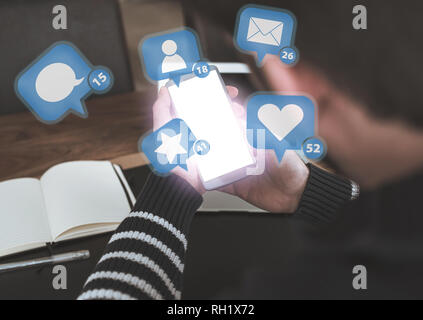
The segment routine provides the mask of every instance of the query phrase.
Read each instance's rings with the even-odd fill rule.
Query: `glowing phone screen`
[[[232,110],[231,103],[225,89],[219,74],[216,69],[212,69],[206,78],[193,77],[181,81],[179,87],[172,85],[168,87],[178,117],[184,120],[193,132],[197,139],[206,140],[210,145],[210,151],[205,155],[195,157],[202,178],[204,182],[210,181],[232,172],[254,164],[255,160],[250,153],[248,143],[245,136]]]

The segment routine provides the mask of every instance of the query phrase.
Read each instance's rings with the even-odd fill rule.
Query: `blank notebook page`
[[[26,247],[28,248],[34,248],[51,241],[51,236],[46,215],[42,190],[39,180],[30,178],[24,178],[6,181],[0,183],[0,256],[18,251],[14,249]]]
[[[41,179],[41,183],[43,190],[52,233],[54,240],[63,233],[75,227],[94,224],[107,223],[119,223],[130,213],[130,206],[123,188],[115,172],[111,163],[107,161],[77,161],[57,165],[48,170]]]

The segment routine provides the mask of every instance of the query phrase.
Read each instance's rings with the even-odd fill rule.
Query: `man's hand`
[[[308,169],[298,155],[293,151],[287,151],[284,156],[280,165],[272,149],[265,152],[265,171],[262,175],[256,176],[249,176],[239,181],[219,189],[221,191],[235,195],[256,206],[268,211],[282,213],[291,213],[295,211],[305,187],[309,174]],[[171,107],[171,100],[167,88],[161,88],[158,99],[153,107],[153,116],[154,130],[156,130],[171,120],[176,117]],[[188,171],[177,166],[172,172],[186,180],[189,183],[202,195],[205,191],[196,167],[191,158],[187,160]],[[245,111],[243,107],[237,103],[233,103],[232,106],[234,112],[240,122],[240,126],[245,130]],[[239,92],[236,88],[228,86],[227,89],[231,98],[235,98]]]

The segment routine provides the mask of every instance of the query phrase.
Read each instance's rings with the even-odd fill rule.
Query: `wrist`
[[[298,217],[305,218],[316,223],[329,222],[335,219],[339,210],[345,203],[358,197],[359,189],[358,185],[345,178],[336,175],[311,164],[306,165],[309,168],[310,172],[304,191],[299,203],[296,213]]]
[[[196,170],[193,169],[185,170],[179,167],[176,167],[172,172],[183,180],[202,196],[206,191]]]
[[[292,195],[290,203],[287,213],[292,213],[296,212],[299,206],[310,176],[310,171],[308,167],[302,162],[301,161],[301,165],[298,169],[296,175],[297,186],[295,191]]]
[[[145,184],[143,189],[139,195],[133,211],[147,212],[152,213],[170,222],[177,227],[190,224],[184,223],[190,220],[202,203],[202,197],[190,184],[174,174],[166,177],[161,177],[151,173]]]

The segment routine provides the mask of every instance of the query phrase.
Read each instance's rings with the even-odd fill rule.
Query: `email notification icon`
[[[234,38],[234,41],[237,48],[252,54],[257,52],[257,64],[260,65],[263,59],[266,54],[279,55],[283,49],[288,48],[293,49],[290,51],[297,52],[294,46],[296,26],[296,17],[290,12],[283,9],[268,7],[253,5],[248,5],[241,8],[238,14]],[[292,53],[290,56],[295,57]]]
[[[284,24],[280,21],[269,20],[255,17],[251,17],[249,22],[249,26],[247,36],[247,41],[253,42],[275,46],[280,46],[281,42]]]

